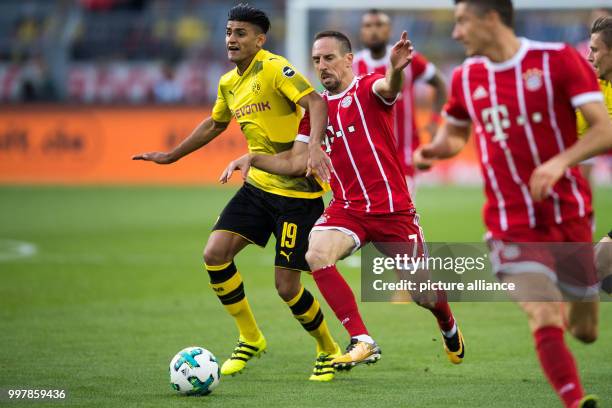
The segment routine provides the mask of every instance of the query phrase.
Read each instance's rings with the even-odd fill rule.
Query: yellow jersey
[[[262,49],[255,55],[248,68],[240,75],[236,68],[222,76],[219,83],[217,99],[213,108],[212,119],[218,122],[229,122],[234,116],[247,140],[249,152],[274,155],[292,148],[302,115],[302,111],[296,101],[314,90],[310,83],[284,58]],[[315,198],[323,195],[324,190],[315,178],[285,176],[272,174],[256,168],[250,168],[247,183],[271,193],[289,197],[306,198]]]
[[[603,79],[599,79],[599,84],[604,97],[604,102],[607,108],[609,116],[612,120],[612,82]],[[586,132],[588,128],[588,124],[580,111],[577,111],[577,121],[578,135],[581,136]]]

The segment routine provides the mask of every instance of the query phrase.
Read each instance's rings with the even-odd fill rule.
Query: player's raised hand
[[[530,178],[529,184],[531,196],[536,202],[544,200],[551,194],[553,186],[563,175],[567,167],[559,158],[553,157],[553,158],[542,164],[534,170]]]
[[[176,161],[169,153],[161,152],[149,152],[145,153],[139,154],[132,156],[132,160],[137,160],[150,161],[154,162],[158,164],[170,164]]]
[[[251,161],[252,159],[250,154],[245,154],[239,158],[229,163],[229,164],[220,176],[219,181],[223,184],[227,183],[231,177],[234,171],[240,170],[243,180],[246,180],[249,171],[251,166]]]
[[[333,167],[330,159],[324,151],[318,146],[313,146],[315,147],[309,148],[309,156],[307,164],[307,169],[306,176],[317,175],[321,180],[325,182],[329,182],[330,180]]]
[[[414,49],[410,40],[408,40],[408,35],[406,31],[403,31],[399,41],[395,43],[391,50],[390,60],[392,68],[396,70],[402,70],[411,63],[413,57],[413,53]]]

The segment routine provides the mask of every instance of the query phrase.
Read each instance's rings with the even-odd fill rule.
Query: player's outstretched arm
[[[568,167],[574,166],[582,161],[601,153],[612,148],[612,125],[605,106],[602,102],[591,102],[578,107],[589,126],[588,130],[584,133],[583,137],[570,147],[536,168],[532,174],[529,182],[531,195],[535,201],[540,201],[548,197],[555,183],[561,178]]]
[[[227,183],[234,171],[240,170],[243,180],[246,180],[250,167],[252,166],[273,174],[293,176],[300,176],[305,175],[308,157],[308,144],[296,140],[291,150],[272,155],[257,153],[249,153],[231,162],[221,175],[219,181],[223,184]]]
[[[200,123],[192,132],[192,133],[170,152],[150,152],[134,155],[131,159],[136,160],[152,161],[158,164],[170,164],[175,162],[187,155],[207,144],[223,132],[227,128],[228,123],[217,122],[209,117]]]
[[[437,159],[445,159],[453,157],[461,151],[468,141],[470,133],[470,126],[458,126],[445,122],[438,130],[431,143],[423,145],[416,149],[413,155],[413,159],[416,167],[421,170],[428,170],[433,165],[433,161]]]
[[[413,54],[413,47],[408,38],[407,32],[403,31],[399,41],[395,43],[391,50],[390,60],[390,64],[387,70],[385,79],[377,81],[374,85],[374,89],[376,93],[386,99],[394,99],[401,90],[404,77],[403,70],[412,62]]]

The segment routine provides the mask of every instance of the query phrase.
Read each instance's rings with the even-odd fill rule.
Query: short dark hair
[[[454,4],[465,3],[475,6],[478,10],[480,15],[493,11],[498,13],[502,22],[508,27],[512,28],[514,24],[514,10],[512,0],[454,0]]]
[[[267,33],[270,27],[270,21],[268,17],[265,12],[261,10],[249,5],[250,4],[241,3],[231,8],[228,14],[228,21],[236,21],[247,22],[259,27],[264,34]]]
[[[323,31],[316,34],[314,40],[315,41],[319,39],[328,37],[335,38],[341,45],[340,49],[344,54],[352,52],[352,48],[351,43],[348,37],[344,34],[340,32],[331,30],[326,30],[328,31]]]
[[[591,27],[591,34],[601,33],[602,40],[605,44],[608,49],[612,48],[612,16],[603,16],[596,19],[593,23]]]

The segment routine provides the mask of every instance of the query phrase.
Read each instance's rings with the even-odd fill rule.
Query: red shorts
[[[513,228],[496,237],[488,233],[487,240],[490,250],[490,259],[495,273],[514,274],[533,272],[542,273],[558,284],[561,289],[570,294],[577,296],[585,296],[598,293],[598,280],[594,264],[594,248],[592,242],[592,224],[590,216],[578,219],[567,221],[562,224],[544,225],[531,229],[527,227],[521,228]]]
[[[352,237],[355,243],[354,252],[369,242],[378,243],[415,244],[419,254],[425,252],[423,231],[419,224],[419,218],[414,209],[406,211],[391,213],[375,214],[355,211],[345,208],[340,204],[332,203],[317,221],[311,231],[322,230],[338,230]],[[389,256],[406,252],[406,246],[402,245],[403,250],[390,253],[395,245],[385,245],[385,249],[379,248]]]

